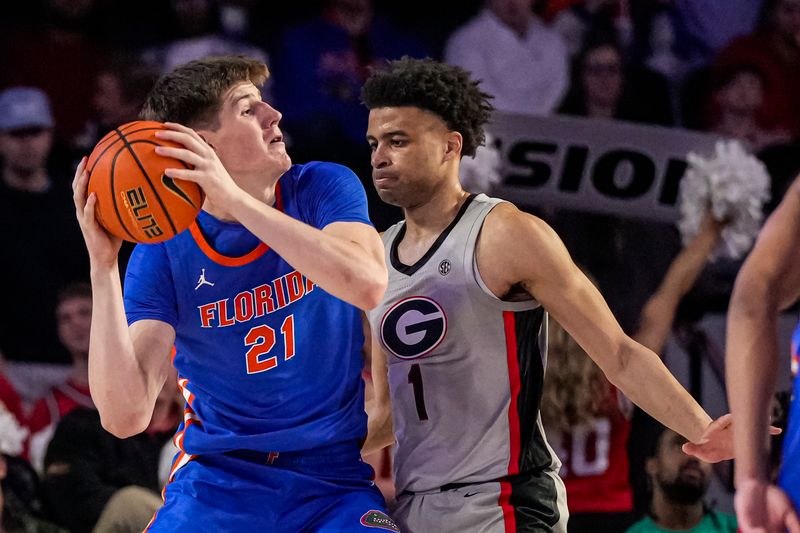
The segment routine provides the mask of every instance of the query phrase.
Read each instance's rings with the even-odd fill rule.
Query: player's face
[[[412,208],[424,203],[447,178],[446,166],[452,155],[448,155],[448,142],[455,133],[448,129],[442,120],[434,114],[415,107],[384,107],[370,110],[367,139],[372,152],[371,161],[373,183],[381,199],[390,204],[405,208]]]
[[[61,342],[71,354],[76,355],[88,354],[92,311],[92,300],[87,297],[73,297],[60,302],[56,310],[58,333]]]
[[[214,131],[199,131],[214,148],[222,163],[234,179],[252,175],[261,176],[266,175],[271,178],[280,176],[290,167],[291,161],[287,153],[282,134],[278,126],[283,115],[262,100],[260,92],[251,82],[241,82],[229,89],[223,97],[222,109],[219,114],[219,127]]]

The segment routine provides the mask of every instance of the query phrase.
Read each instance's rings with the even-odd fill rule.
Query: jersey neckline
[[[398,251],[399,244],[405,235],[406,227],[405,223],[401,226],[391,245],[390,254],[390,260],[393,267],[399,272],[408,276],[415,274],[421,267],[425,265],[441,246],[450,233],[461,219],[468,207],[477,195],[471,193],[459,210],[456,216],[446,228],[442,232],[424,255],[416,262],[412,265],[406,265],[400,261]]]
[[[265,254],[270,249],[265,243],[261,242],[251,251],[241,256],[235,257],[227,256],[216,251],[211,245],[206,238],[196,221],[194,221],[189,228],[191,235],[202,252],[211,260],[223,266],[230,267],[236,267],[248,264],[256,260]],[[276,185],[275,192],[276,197],[275,208],[283,213],[283,204],[279,180]]]

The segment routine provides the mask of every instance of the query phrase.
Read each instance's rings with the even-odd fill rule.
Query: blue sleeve
[[[332,222],[361,222],[372,226],[369,219],[366,195],[363,187],[360,181],[353,171],[346,167],[338,164],[313,162],[305,165],[299,177],[297,187],[297,195],[298,207],[304,215],[307,222],[320,230]]]
[[[176,329],[177,321],[177,301],[170,266],[165,247],[161,244],[139,244],[135,248],[130,258],[126,272],[124,288],[124,302],[128,325],[143,319],[153,319],[168,323]]]

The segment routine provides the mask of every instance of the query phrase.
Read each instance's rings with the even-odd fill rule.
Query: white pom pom
[[[460,180],[463,188],[468,191],[477,193],[490,191],[501,179],[501,167],[502,161],[500,152],[495,146],[493,138],[486,132],[485,145],[477,148],[475,157],[462,157],[460,168]]]
[[[28,434],[28,430],[20,426],[17,420],[13,414],[9,412],[4,404],[0,401],[0,453],[12,456],[20,455],[23,450],[23,445]]]
[[[763,206],[770,196],[770,178],[763,163],[748,153],[739,141],[720,141],[716,144],[714,157],[706,158],[694,153],[686,155],[689,165],[681,183],[679,198],[680,217],[678,225],[685,246],[699,233],[701,221],[708,210],[717,221],[728,221],[721,233],[721,243],[714,254],[715,258],[723,255],[736,259],[745,255],[752,245],[763,221]]]

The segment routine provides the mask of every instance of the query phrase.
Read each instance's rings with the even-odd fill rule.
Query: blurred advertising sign
[[[624,217],[671,223],[678,219],[677,201],[680,182],[687,167],[686,154],[692,151],[708,156],[713,153],[718,136],[675,128],[658,127],[619,121],[558,116],[542,117],[496,113],[488,130],[496,138],[503,157],[502,181],[492,190],[492,194],[524,206],[553,207],[612,214]]]

